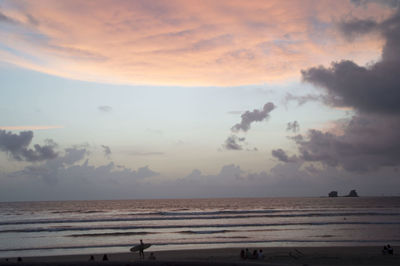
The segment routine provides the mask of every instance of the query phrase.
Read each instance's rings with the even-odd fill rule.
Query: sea
[[[342,246],[382,246],[387,244],[400,245],[400,197],[368,197],[348,198],[344,197],[330,198],[247,198],[124,200],[90,201],[17,202],[0,202],[0,258],[74,254],[95,254],[127,252],[142,239],[144,243],[151,243],[150,251],[237,247],[240,248],[263,247]]]

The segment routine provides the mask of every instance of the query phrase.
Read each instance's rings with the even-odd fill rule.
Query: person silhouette
[[[141,259],[144,259],[144,244],[142,240],[140,240],[139,250],[139,254]]]
[[[387,247],[387,252],[389,255],[393,255],[394,253],[394,251],[392,247],[388,244]]]

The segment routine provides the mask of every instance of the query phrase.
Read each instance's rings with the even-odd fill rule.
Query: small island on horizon
[[[359,197],[355,189],[353,190],[351,190],[348,195],[342,196],[340,197]],[[336,191],[331,191],[328,195],[328,197],[339,197],[338,194],[338,192]]]

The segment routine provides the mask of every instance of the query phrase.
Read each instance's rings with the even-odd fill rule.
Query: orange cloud
[[[4,15],[13,19],[14,25],[0,31],[1,44],[5,47],[12,47],[13,52],[0,48],[1,60],[34,70],[69,78],[101,82],[162,85],[240,85],[279,81],[298,78],[300,69],[344,58],[348,58],[363,63],[377,58],[382,44],[377,38],[363,39],[362,43],[349,43],[337,34],[335,23],[352,13],[362,17],[385,17],[392,11],[379,5],[371,4],[366,7],[357,7],[345,1],[211,1],[184,0],[180,1],[53,1],[40,0],[34,1],[7,2]]]

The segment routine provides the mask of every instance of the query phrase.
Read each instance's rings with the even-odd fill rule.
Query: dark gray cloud
[[[261,110],[256,109],[252,111],[248,111],[244,112],[241,116],[241,122],[233,126],[231,129],[233,132],[237,132],[241,130],[245,132],[249,130],[252,122],[259,122],[264,120],[268,118],[269,117],[269,113],[274,109],[275,109],[275,105],[271,102],[267,102]]]
[[[271,154],[273,154],[271,155],[281,161],[286,162],[288,162],[288,157],[286,153],[286,152],[281,149],[276,149],[278,150],[272,150]]]
[[[237,135],[231,135],[226,139],[224,144],[223,147],[228,150],[242,150],[243,148],[242,144],[239,143],[245,141],[245,138],[241,138],[236,136]]]
[[[299,131],[300,127],[299,123],[296,121],[292,121],[294,122],[288,122],[287,124],[286,131],[291,131],[295,133]]]
[[[350,21],[339,23],[339,28],[344,35],[344,36],[350,40],[353,40],[354,38],[364,34],[370,33],[370,32],[378,30],[378,28],[379,24],[375,21],[371,19],[367,19],[363,20],[359,19],[352,19],[354,20]]]
[[[284,150],[280,149],[275,149],[277,150],[272,150],[271,155],[276,158],[280,161],[287,163],[292,162],[297,162],[298,160],[296,156],[293,156],[289,157]]]
[[[261,121],[265,120],[269,118],[269,114],[276,106],[271,102],[267,102],[261,110],[254,109],[253,111],[245,111],[241,116],[241,122],[234,125],[231,129],[232,132],[238,132],[241,130],[247,132],[250,128],[252,123]],[[224,141],[223,147],[228,150],[243,150],[245,139],[244,137],[239,137],[235,135],[231,135]],[[247,151],[258,151],[257,147],[252,149],[247,149]],[[229,112],[232,113],[234,112]]]
[[[400,67],[400,62],[395,61],[378,63],[369,69],[364,67],[360,67],[351,61],[342,61],[338,63],[333,63],[330,68],[319,67],[317,68],[312,68],[302,72],[303,80],[325,89],[327,93],[327,103],[332,106],[337,107],[351,107],[363,112],[400,113],[400,106],[398,102],[400,98],[400,91],[398,85],[400,82],[400,75],[397,74]]]
[[[59,175],[59,171],[67,168],[72,167],[77,163],[85,159],[89,152],[86,147],[80,147],[76,146],[74,147],[66,148],[63,154],[58,156],[59,157],[46,161],[40,165],[31,165],[26,167],[22,172],[25,175],[31,177],[39,177],[43,180],[48,184],[54,185],[58,183]]]
[[[32,162],[41,161],[56,158],[58,155],[58,153],[54,151],[54,147],[50,145],[46,145],[42,146],[38,144],[34,144],[33,149],[22,149],[21,152],[22,158],[27,161]],[[17,158],[21,158],[21,156],[17,156]]]
[[[55,150],[56,144],[52,140],[48,140],[45,145],[35,144],[32,150],[29,146],[33,138],[33,131],[24,131],[17,134],[3,130],[0,130],[0,150],[9,154],[14,159],[18,161],[26,161],[33,162],[47,160],[56,158],[58,154]]]
[[[112,107],[107,105],[101,105],[103,106],[99,106],[98,109],[99,110],[103,112],[110,112],[112,111]]]
[[[362,112],[381,113],[391,113],[398,114],[400,111],[400,106],[398,103],[400,99],[400,75],[398,75],[400,68],[400,11],[396,14],[380,23],[369,20],[354,20],[341,23],[342,32],[347,36],[353,36],[357,34],[364,34],[374,30],[380,33],[386,41],[382,53],[382,60],[370,66],[366,67],[360,66],[352,61],[346,60],[332,63],[330,67],[326,68],[322,66],[316,67],[301,71],[303,80],[326,90],[325,103],[337,107],[351,107]]]
[[[31,142],[33,138],[33,132],[31,131],[25,131],[21,132],[18,134],[13,134],[12,132],[8,132],[4,130],[0,130],[0,149],[3,151],[9,152],[13,154],[18,154],[23,149],[30,145]]]
[[[299,149],[299,157],[305,161],[316,162],[321,162],[326,165],[334,167],[339,166],[348,171],[359,172],[375,171],[382,167],[394,167],[400,165],[400,119],[394,117],[368,116],[358,115],[353,117],[345,128],[343,134],[337,135],[328,132],[324,132],[317,130],[310,130],[306,136],[299,135],[295,139]]]
[[[340,23],[340,28],[343,34],[351,40],[360,35],[372,32],[380,34],[384,38],[385,42],[382,52],[382,59],[374,64],[365,67],[348,60],[332,63],[329,68],[321,66],[308,69],[302,71],[303,80],[314,85],[318,88],[322,88],[324,92],[319,97],[322,102],[333,107],[351,107],[354,111],[354,116],[345,123],[338,121],[339,134],[312,129],[305,135],[299,135],[292,138],[298,146],[298,159],[304,162],[318,162],[327,167],[342,168],[350,172],[364,173],[377,171],[383,168],[394,169],[400,165],[400,74],[400,13],[398,12],[391,17],[381,22],[370,20],[353,20]],[[287,160],[287,155],[283,151],[275,150],[272,154],[282,161]],[[304,101],[310,100],[305,95]],[[315,97],[311,100],[319,98]]]
[[[101,146],[103,149],[104,155],[105,157],[110,158],[111,154],[112,153],[110,148],[109,146],[101,145]]]

